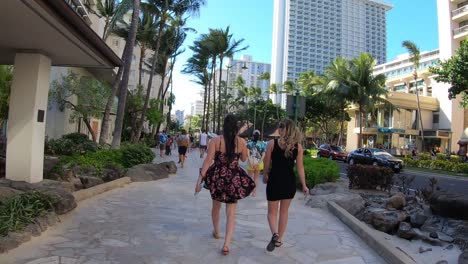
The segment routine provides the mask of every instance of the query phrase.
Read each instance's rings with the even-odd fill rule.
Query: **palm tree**
[[[388,103],[383,97],[389,92],[385,88],[385,82],[386,78],[384,74],[381,74],[374,76],[373,72],[373,68],[376,64],[376,60],[370,55],[366,53],[361,53],[359,56],[350,61],[349,65],[348,78],[344,79],[346,81],[341,84],[343,88],[350,89],[346,93],[350,95],[350,101],[358,104],[359,110],[359,128],[360,132],[359,143],[359,147],[363,146],[362,127],[363,114],[367,105],[381,102]]]
[[[195,83],[202,85],[204,89],[203,108],[203,112],[201,128],[206,130],[206,112],[207,104],[208,88],[210,76],[209,76],[207,68],[209,63],[209,59],[207,54],[203,50],[203,46],[199,45],[199,41],[195,41],[194,46],[189,47],[194,53],[194,55],[188,59],[186,64],[184,66],[182,73],[187,74],[193,74],[196,78]]]
[[[133,8],[131,24],[130,31],[127,39],[126,46],[127,47],[124,53],[124,68],[122,76],[122,80],[120,84],[119,102],[116,116],[114,134],[113,136],[112,147],[117,149],[120,145],[123,126],[123,123],[125,108],[127,92],[127,87],[129,79],[133,50],[135,43],[139,17],[140,4],[140,0],[133,0]]]
[[[110,32],[112,32],[116,22],[122,18],[132,6],[132,0],[124,0],[120,1],[116,0],[97,0],[96,4],[97,12],[98,17],[104,17],[104,22],[105,22],[102,39],[106,40]]]
[[[149,8],[159,19],[158,24],[157,37],[155,41],[154,49],[154,53],[151,62],[151,71],[147,87],[147,91],[151,90],[154,74],[154,70],[159,59],[159,54],[163,32],[167,25],[167,21],[172,17],[182,16],[187,13],[193,15],[197,15],[201,6],[205,4],[205,0],[148,0]]]
[[[131,61],[126,62],[126,58],[130,58],[133,54],[133,45],[130,45],[129,37],[134,34],[127,33],[121,36],[122,38],[126,39],[126,42],[122,56],[123,65],[119,69],[115,78],[112,84],[111,92],[106,104],[102,120],[101,129],[99,140],[99,144],[103,145],[107,143],[107,137],[109,126],[109,120],[111,109],[118,91],[121,89],[121,82],[123,73],[125,67],[130,67]],[[103,5],[101,0],[97,2],[98,13],[105,17],[107,21],[103,35],[103,39],[106,40],[110,32],[117,30],[115,26],[117,21],[121,21],[123,17],[132,6],[135,1],[127,0],[122,0],[118,6],[110,0],[105,0],[105,4]]]
[[[420,51],[418,47],[413,42],[409,41],[403,41],[402,46],[406,48],[410,54],[410,60],[413,64],[414,70],[413,74],[414,80],[414,85],[416,90],[417,108],[420,124],[420,131],[422,142],[421,141],[422,147],[423,152],[425,148],[424,139],[424,133],[422,117],[421,108],[420,109],[419,90],[417,84],[418,73],[417,71],[420,65]]]
[[[222,110],[222,106],[221,99],[222,101],[221,92],[222,68],[224,58],[226,57],[230,58],[234,56],[234,54],[240,51],[246,50],[249,47],[247,46],[241,48],[240,46],[245,39],[241,39],[237,41],[233,38],[233,34],[229,33],[230,28],[228,25],[225,30],[221,29],[214,30],[210,30],[210,34],[213,33],[213,37],[210,41],[215,41],[214,46],[216,47],[215,50],[217,52],[217,56],[219,60],[219,78],[218,84],[219,88],[218,93],[218,112],[217,131],[220,131],[221,117]],[[227,96],[226,88],[223,97]]]

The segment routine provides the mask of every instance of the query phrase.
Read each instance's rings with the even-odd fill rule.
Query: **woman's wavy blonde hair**
[[[284,120],[280,122],[280,126],[283,126],[284,131],[284,135],[280,136],[279,141],[278,141],[281,147],[285,149],[285,156],[290,159],[293,155],[293,151],[297,146],[299,144],[302,142],[302,134],[299,130],[295,125],[293,121],[289,119],[284,119]]]

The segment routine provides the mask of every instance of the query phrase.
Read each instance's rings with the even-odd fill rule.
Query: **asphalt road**
[[[438,179],[438,185],[440,188],[440,190],[458,193],[468,195],[468,178],[459,176],[447,176],[440,174],[434,173],[420,172],[405,170],[401,172],[402,175],[411,176],[415,175],[415,179],[411,185],[411,189],[416,190],[430,186],[429,185],[429,178],[434,177]],[[347,168],[347,164],[340,161],[336,161],[340,168],[340,173],[341,177],[346,178]],[[394,179],[395,185],[399,185],[398,184],[397,174],[396,173]]]

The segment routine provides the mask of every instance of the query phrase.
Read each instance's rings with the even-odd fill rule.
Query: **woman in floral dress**
[[[208,148],[208,154],[204,161],[195,189],[196,193],[201,190],[201,182],[205,179],[205,186],[210,192],[213,201],[212,208],[213,236],[215,239],[219,239],[219,219],[221,204],[226,202],[226,234],[222,252],[225,256],[229,254],[229,249],[233,234],[235,222],[235,214],[237,201],[248,196],[255,187],[255,183],[239,165],[239,160],[246,161],[248,157],[248,152],[245,140],[237,136],[238,132],[237,119],[232,115],[227,115],[224,120],[223,129],[223,135],[215,138],[210,141]]]

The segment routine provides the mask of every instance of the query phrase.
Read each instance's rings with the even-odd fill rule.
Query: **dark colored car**
[[[384,150],[380,149],[372,148],[359,148],[349,153],[347,159],[347,163],[351,165],[356,164],[361,164],[377,166],[381,166],[388,167],[392,169],[398,174],[403,168],[403,160],[396,158]]]
[[[317,157],[329,158],[335,160],[340,160],[346,162],[347,154],[341,147],[334,145],[327,144],[323,144],[319,146],[317,154]]]

